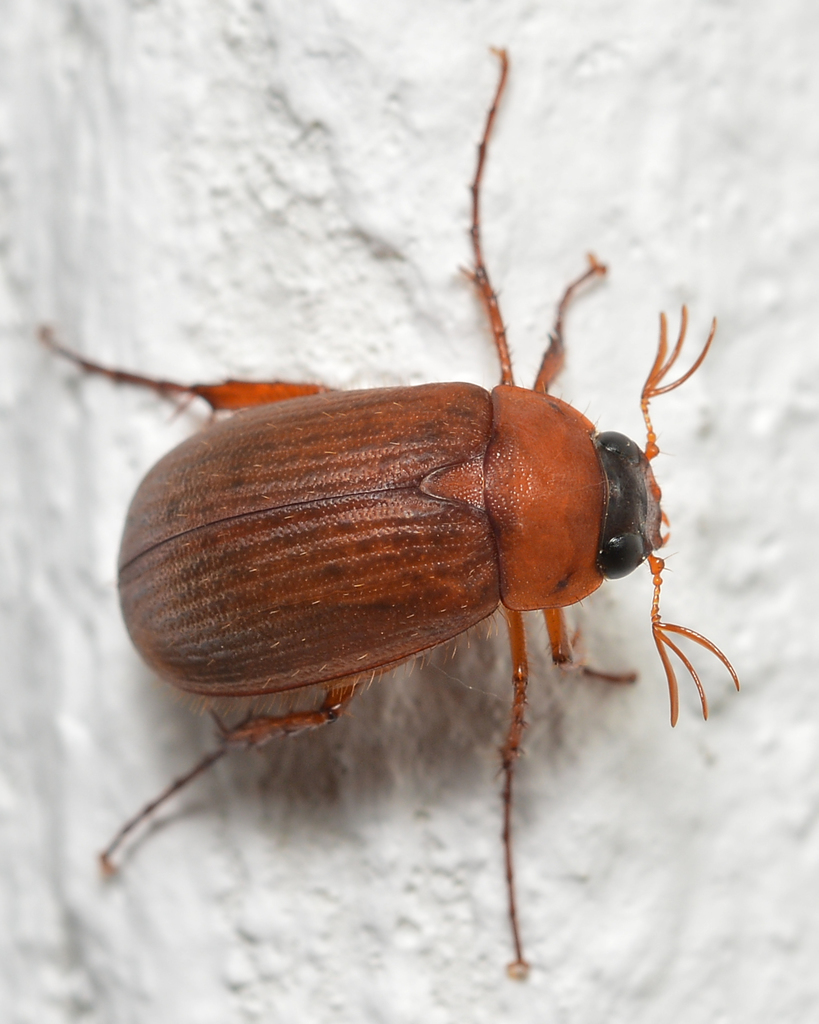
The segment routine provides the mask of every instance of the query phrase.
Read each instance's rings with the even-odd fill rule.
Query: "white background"
[[[4,0],[0,41],[0,587],[2,592],[0,767],[0,1017],[18,1024],[62,1022],[467,1022],[654,1023],[805,1022],[819,1013],[819,749],[816,619],[819,410],[819,11],[812,0],[656,3],[651,0],[452,0],[301,2],[278,0]],[[317,380],[342,388],[456,379],[494,385],[498,369],[477,301],[458,268],[469,263],[467,187],[497,68],[488,46],[507,45],[514,61],[485,183],[485,242],[521,381],[532,380],[559,293],[592,249],[612,267],[610,277],[575,304],[568,323],[569,363],[558,391],[598,423],[643,439],[637,397],[655,349],[658,311],[690,304],[692,351],[719,315],[718,342],[700,374],[653,409],[665,456],[656,463],[673,532],[664,614],[710,635],[734,660],[745,688],[736,696],[718,663],[700,658],[713,716],[703,724],[692,685],[684,680],[681,724],[670,731],[664,679],[649,636],[649,573],[606,585],[579,613],[587,652],[597,666],[640,671],[637,687],[611,687],[562,676],[547,665],[543,628],[534,620],[530,718],[515,814],[522,928],[532,972],[527,984],[510,982],[497,764],[511,690],[503,625],[376,684],[337,726],[228,761],[178,799],[107,884],[98,875],[95,855],[124,819],[210,746],[210,725],[153,680],[129,645],[116,604],[115,561],[123,513],[142,473],[202,420],[193,412],[176,418],[155,395],[84,377],[35,343],[42,321],[91,359],[187,382],[241,377]]]

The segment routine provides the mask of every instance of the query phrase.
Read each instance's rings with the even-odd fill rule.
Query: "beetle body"
[[[571,664],[572,656],[563,610],[596,590],[605,578],[622,577],[647,560],[653,574],[652,633],[669,684],[672,726],[678,713],[677,679],[668,652],[679,658],[699,689],[704,715],[708,704],[695,668],[676,642],[680,635],[718,657],[738,687],[738,677],[723,653],[699,633],[660,619],[659,599],[664,563],[654,552],[662,546],[660,494],[649,463],[659,452],[647,407],[653,398],[680,386],[702,363],[715,331],[690,369],[672,383],[664,382],[682,350],[686,327],[685,308],[678,342],[668,353],[666,319],[662,317],[659,349],[640,399],[648,434],[645,451],[619,433],[597,433],[590,420],[548,392],[563,363],[563,317],[576,288],[606,271],[597,260],[565,290],[533,390],[516,387],[502,318],[481,251],[479,197],[485,154],[508,68],[505,52],[497,51],[502,71],[480,145],[472,192],[473,280],[485,308],[500,362],[501,384],[492,391],[457,383],[339,393],[311,383],[225,381],[220,384],[186,385],[103,367],[57,345],[46,328],[42,339],[88,371],[174,397],[203,398],[215,409],[235,412],[174,449],[143,480],[129,509],[119,560],[119,592],[126,625],[138,650],[154,671],[181,690],[220,700],[280,694],[317,686],[323,691],[318,708],[252,715],[230,727],[217,718],[220,744],[123,826],[100,857],[104,871],[114,871],[111,858],[127,835],[169,797],[216,762],[232,746],[249,747],[338,720],[362,678],[455,637],[503,606],[509,631],[513,690],[510,719],[502,754],[506,878],[515,958],[509,972],[521,978],[527,971],[517,918],[511,838],[512,784],[524,730],[528,667],[523,611],[544,610],[554,663]],[[582,669],[589,675],[620,682],[635,679]]]
[[[136,493],[128,515],[120,555],[120,594],[126,624],[137,648],[157,673],[182,689],[215,697],[274,693],[384,668],[451,638],[493,613],[500,602],[515,610],[572,605],[598,587],[604,578],[596,564],[608,486],[590,422],[565,402],[523,389],[500,387],[490,393],[475,385],[450,383],[308,396],[240,412],[180,444],[151,470]]]

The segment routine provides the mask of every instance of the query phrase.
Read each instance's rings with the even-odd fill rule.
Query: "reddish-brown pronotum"
[[[647,410],[651,399],[681,385],[705,358],[715,330],[689,372],[663,384],[683,346],[687,316],[669,357],[663,316],[659,352],[641,396],[648,434],[645,452],[620,433],[598,433],[587,418],[547,392],[563,363],[563,317],[578,285],[606,272],[592,256],[587,271],[565,291],[534,389],[516,388],[500,310],[487,275],[481,247],[479,199],[486,150],[509,65],[500,50],[501,75],[480,146],[472,193],[473,279],[486,310],[501,363],[501,383],[491,393],[463,382],[337,393],[313,384],[227,382],[210,386],[187,386],[108,369],[61,348],[45,328],[42,339],[85,369],[173,396],[202,397],[216,410],[238,410],[172,450],[143,479],[128,513],[119,560],[119,590],[124,617],[133,642],[149,666],[175,687],[224,705],[232,699],[319,689],[314,709],[253,716],[229,728],[218,719],[219,746],[126,824],[101,856],[105,870],[123,838],[161,803],[235,746],[258,746],[272,738],[334,722],[344,710],[361,680],[461,634],[502,607],[509,629],[513,667],[512,717],[502,752],[504,779],[504,845],[514,951],[513,976],[527,973],[517,919],[511,845],[512,782],[523,730],[528,672],[523,611],[543,610],[555,662],[571,661],[563,610],[648,559],[656,586],[650,622],[671,692],[672,724],[677,720],[677,684],[669,653],[673,651],[693,678],[707,707],[697,672],[670,635],[682,635],[717,656],[739,686],[734,669],[715,645],[690,629],[664,622],[658,610],[663,562],[653,553],[662,546],[660,494],[649,463],[659,452]]]

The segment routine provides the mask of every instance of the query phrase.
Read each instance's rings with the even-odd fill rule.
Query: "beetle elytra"
[[[596,590],[605,578],[622,577],[647,560],[655,582],[650,625],[670,690],[672,726],[678,715],[677,682],[670,655],[675,653],[697,685],[706,717],[707,703],[696,669],[673,637],[684,636],[719,658],[738,688],[737,674],[721,651],[697,632],[662,620],[658,606],[664,561],[654,553],[664,544],[660,492],[649,463],[659,453],[649,414],[649,401],[681,385],[700,366],[713,340],[715,327],[689,371],[664,384],[683,348],[687,313],[670,356],[664,315],[657,357],[641,394],[648,439],[644,451],[620,433],[599,433],[581,413],[548,393],[564,362],[563,319],[578,286],[606,272],[593,256],[585,273],[567,288],[533,389],[516,387],[500,309],[486,270],[481,245],[480,188],[488,144],[509,68],[505,52],[497,51],[501,73],[482,136],[472,190],[473,280],[487,314],[501,366],[501,382],[492,392],[458,382],[338,393],[316,384],[228,382],[190,386],[118,371],[92,363],[57,344],[49,328],[42,329],[43,341],[87,370],[171,396],[204,398],[214,410],[233,411],[166,455],[143,479],[128,513],[119,559],[119,590],[124,618],[133,642],[150,668],[177,688],[219,702],[319,688],[321,696],[312,709],[251,716],[231,727],[218,720],[217,747],[123,826],[101,856],[107,872],[122,840],[162,803],[233,747],[248,747],[337,720],[364,678],[451,639],[502,608],[508,625],[513,667],[513,707],[502,753],[506,874],[514,956],[509,973],[520,978],[527,972],[517,915],[511,840],[512,786],[522,739],[528,672],[523,612],[543,611],[556,664],[572,661],[563,610]]]

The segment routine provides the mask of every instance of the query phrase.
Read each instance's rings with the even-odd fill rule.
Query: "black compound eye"
[[[660,511],[657,498],[649,489],[649,480],[653,480],[646,456],[636,443],[619,432],[606,432],[598,435],[594,440],[606,480],[607,494],[598,552],[597,566],[606,578],[620,578],[629,574],[640,565],[656,546]]]
[[[610,579],[621,578],[631,573],[641,564],[645,557],[645,543],[642,535],[631,533],[611,537],[605,542],[598,556],[598,566],[605,576]]]
[[[611,431],[599,434],[596,440],[599,447],[603,448],[607,451],[617,455],[624,461],[635,466],[639,465],[643,458],[643,453],[636,443],[619,432]]]

